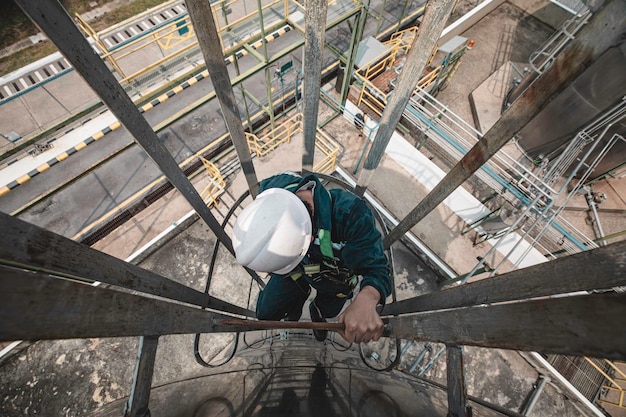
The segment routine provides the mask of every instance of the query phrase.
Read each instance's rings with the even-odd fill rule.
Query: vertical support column
[[[148,407],[157,348],[158,344],[158,336],[142,336],[139,343],[138,354],[135,371],[133,378],[133,384],[129,398],[124,411],[124,417],[150,417],[150,412]]]
[[[345,106],[354,68],[354,63],[358,50],[358,46],[362,38],[363,31],[366,18],[365,8],[361,6],[359,13],[355,15],[355,27],[353,28],[350,46],[350,52],[347,60],[342,83],[340,95],[340,104]]]
[[[131,134],[136,141],[157,165],[171,183],[175,186],[231,253],[233,253],[231,240],[205,204],[198,192],[180,169],[177,163],[145,119],[101,59],[95,52],[63,7],[58,1],[16,0],[19,6],[32,21],[38,25],[117,118]]]
[[[193,23],[198,40],[206,65],[228,129],[235,148],[252,197],[254,198],[258,192],[258,182],[248,147],[236,100],[224,59],[221,44],[209,1],[195,0],[187,0],[186,3],[189,15]]]
[[[264,71],[265,75],[266,95],[268,100],[267,113],[270,120],[270,124],[272,133],[274,136],[275,122],[275,114],[274,110],[272,93],[271,74],[271,69],[267,66]],[[261,35],[261,39],[263,51],[264,62],[267,63],[268,59],[267,46],[266,34],[264,25],[263,12],[263,5],[261,0],[257,0],[257,7],[259,19],[259,23]]]
[[[405,0],[404,4],[403,5],[402,11],[400,15],[401,17],[398,22],[396,29],[395,28],[394,32],[398,32],[401,29],[402,23],[403,18],[402,17],[405,16],[405,13],[408,6],[408,0]],[[453,5],[453,10],[450,12],[453,13],[454,12],[454,8],[456,7],[456,3],[458,3],[458,0],[455,1],[455,5],[454,7]]]
[[[244,106],[244,112],[246,116],[246,121],[250,130],[252,133],[252,123],[247,102],[245,88],[242,82],[241,84],[240,82],[239,87],[241,93]],[[241,75],[240,67],[239,66],[238,59],[235,55],[233,63],[237,76]]]
[[[375,35],[378,35],[380,33],[380,29],[384,15],[384,10],[386,10],[386,6],[387,0],[383,0],[383,3],[380,9],[381,11],[379,15],[377,17],[377,23],[375,33]]]
[[[448,19],[455,0],[441,0],[435,1],[431,0],[426,7],[425,13],[417,35],[412,44],[397,84],[384,110],[379,123],[379,127],[359,178],[355,190],[356,195],[363,196],[372,177],[393,134],[405,108],[414,91],[417,81],[421,78],[423,70],[428,62]]]
[[[304,76],[303,109],[304,119],[303,123],[304,145],[302,160],[303,171],[309,171],[313,170],[313,165],[320,93],[322,59],[325,42],[325,35],[327,12],[327,0],[306,0],[305,23],[305,55],[303,64],[304,68]]]
[[[446,345],[447,355],[447,365],[446,369],[447,375],[448,411],[447,417],[472,417],[471,407],[468,407],[466,386],[465,385],[464,368],[462,347],[457,345]]]
[[[263,9],[263,5],[261,0],[257,0],[257,5],[259,21],[259,27],[261,35],[261,39],[263,50],[263,55],[266,64],[268,59],[267,46],[266,34],[264,24]]]
[[[592,63],[609,48],[617,44],[626,31],[626,15],[623,0],[607,0],[606,4],[581,31],[579,35],[554,61],[549,68],[534,81],[482,138],[448,173],[431,191],[384,239],[384,246],[388,247],[427,215],[494,155],[521,129],[550,102],[552,98],[570,84]]]
[[[270,120],[270,124],[272,131],[272,135],[274,135],[275,123],[275,114],[274,110],[272,93],[271,76],[271,70],[268,66],[264,70],[265,77],[266,91],[268,101],[267,112]]]

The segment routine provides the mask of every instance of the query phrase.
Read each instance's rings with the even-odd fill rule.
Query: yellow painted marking
[[[88,145],[84,142],[81,142],[74,146],[74,147],[76,150],[77,151],[81,150],[87,146]]]
[[[202,74],[204,77],[208,77],[209,75],[209,74],[208,70],[204,70],[202,73]]]
[[[109,127],[111,130],[115,130],[121,127],[121,123],[118,121],[116,122],[109,126]]]
[[[2,186],[0,189],[0,196],[3,196],[7,194],[10,190],[7,186]]]
[[[59,161],[61,161],[68,158],[70,156],[65,152],[62,153],[58,155],[57,155],[56,159]]]
[[[102,138],[103,136],[104,138],[104,133],[101,131],[97,132],[96,134],[92,135],[92,138],[97,141],[98,140]]]
[[[145,111],[143,112],[151,110],[153,107],[154,106],[150,103],[148,103],[143,106],[142,105],[142,109]]]
[[[186,26],[189,30],[188,32],[182,35],[175,31],[164,37],[158,40],[159,45],[166,50],[173,48],[193,37],[194,35],[193,27],[190,25]]]
[[[182,85],[181,87],[180,85],[175,87],[174,87],[173,91],[176,95],[177,94],[183,91]]]
[[[157,98],[161,103],[162,103],[168,99],[168,96],[165,94],[162,95]]]
[[[46,170],[50,168],[50,165],[46,163],[45,163],[38,167],[37,168],[37,169],[40,173],[45,171]]]
[[[192,85],[196,84],[198,81],[195,77],[194,78],[190,78],[188,81],[189,84]]]
[[[16,180],[17,183],[21,185],[30,180],[31,178],[30,176],[26,174]]]

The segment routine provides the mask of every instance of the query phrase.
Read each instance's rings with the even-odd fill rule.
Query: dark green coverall
[[[315,238],[302,262],[291,272],[285,275],[273,274],[264,290],[259,294],[256,312],[258,320],[280,320],[284,318],[295,321],[299,320],[303,306],[309,295],[311,285],[318,291],[314,302],[324,318],[330,318],[338,315],[347,300],[352,298],[352,292],[361,276],[361,287],[368,285],[378,290],[382,304],[392,290],[388,261],[383,248],[381,236],[376,227],[373,215],[362,199],[350,192],[338,189],[326,190],[315,175],[311,174],[304,177],[294,173],[286,172],[261,181],[259,192],[272,188],[283,188],[293,192],[303,189],[312,189],[314,202],[313,234]]]

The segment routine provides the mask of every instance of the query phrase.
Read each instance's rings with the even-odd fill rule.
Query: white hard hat
[[[232,241],[238,263],[255,271],[285,274],[293,270],[300,262],[306,254],[311,242],[312,230],[311,218],[303,202],[294,194],[281,188],[271,188],[260,193],[255,200],[242,211],[235,222]]]

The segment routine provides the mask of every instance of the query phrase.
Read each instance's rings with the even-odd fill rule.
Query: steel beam
[[[615,329],[626,328],[626,293],[605,293],[537,300],[491,306],[481,306],[422,313],[385,319],[391,327],[386,333],[398,338],[439,342],[443,343],[607,358],[617,360],[626,360],[626,332],[615,332]],[[226,315],[113,290],[95,287],[46,275],[2,266],[0,272],[0,341],[131,336],[137,335],[150,336],[166,334],[206,333],[243,330],[237,325],[228,325],[234,320]],[[250,321],[250,331],[266,324],[290,328],[290,322],[266,322]],[[339,323],[321,323],[334,329]],[[294,323],[311,326],[318,323]]]
[[[64,237],[19,219],[0,212],[0,228],[3,232],[0,238],[0,264],[9,265],[95,282],[101,282],[129,289],[207,308],[219,309],[235,314],[254,316],[254,312],[225,302],[179,283]]]
[[[525,299],[584,291],[609,289],[626,285],[626,240],[603,247],[521,269],[460,286],[451,287],[446,289],[400,301],[386,306],[382,313],[388,315],[461,307]]]
[[[150,417],[151,414],[148,407],[151,388],[158,341],[158,336],[142,336],[139,343],[138,354],[131,392],[124,412],[124,417]]]
[[[202,0],[187,0],[185,3],[195,30],[198,40],[214,89],[219,101],[223,116],[235,148],[252,197],[256,197],[258,190],[258,181],[249,150],[235,96],[224,58],[221,41],[217,31],[210,3]]]
[[[350,44],[349,54],[346,60],[340,94],[339,101],[342,106],[345,106],[354,70],[354,64],[356,56],[358,52],[359,44],[362,39],[366,17],[366,13],[365,9],[362,5],[359,9],[359,13],[355,15],[355,24],[352,30],[352,34]]]
[[[304,146],[302,158],[302,171],[312,171],[313,167],[320,95],[321,73],[326,28],[327,12],[327,0],[305,0],[305,42],[303,68],[304,75],[303,94],[303,124]]]
[[[187,177],[183,174],[175,160],[124,90],[88,42],[61,4],[57,1],[17,0],[18,5],[54,44],[130,133],[172,184],[176,187],[231,253],[233,252],[231,239],[224,231]]]
[[[466,390],[462,347],[457,345],[446,345],[447,359],[447,364],[446,368],[447,376],[448,417],[472,417],[471,409],[468,405],[467,390]]]
[[[597,357],[618,360],[626,360],[626,332],[615,330],[626,328],[626,293],[604,293],[528,301],[490,306],[480,306],[414,314],[406,316],[388,318],[393,336],[404,339],[430,341],[451,344],[466,345],[547,353]]]
[[[355,193],[362,197],[370,182],[374,172],[381,160],[385,150],[410,99],[414,92],[416,85],[436,46],[441,33],[444,28],[456,0],[432,0],[428,3],[418,32],[407,55],[406,61],[398,78],[397,85],[390,97],[381,117],[373,143],[365,161],[363,168],[357,182]]]
[[[167,334],[186,334],[214,332],[216,319],[232,319],[229,316],[179,304],[106,288],[99,287],[54,277],[41,272],[32,272],[0,265],[0,341],[65,339],[76,338],[140,336],[153,336]]]
[[[608,0],[603,9],[593,16],[577,37],[554,61],[549,68],[534,81],[483,137],[448,173],[431,191],[384,239],[384,246],[387,248],[427,215],[494,155],[519,131],[550,102],[552,98],[572,82],[607,49],[619,43],[626,30],[626,17],[623,0]]]

